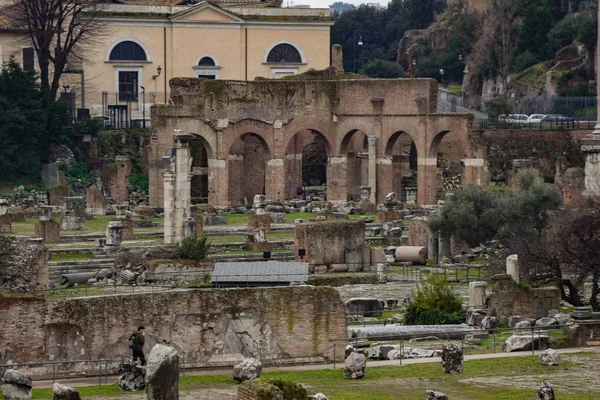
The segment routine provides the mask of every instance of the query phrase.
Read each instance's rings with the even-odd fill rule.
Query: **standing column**
[[[437,203],[436,194],[437,164],[437,158],[433,157],[424,157],[422,158],[418,158],[417,162],[418,166],[417,189],[417,203],[421,205],[432,205]]]
[[[208,204],[220,206],[228,205],[228,176],[227,161],[219,159],[208,159]]]
[[[265,192],[268,200],[279,202],[285,200],[285,188],[286,184],[285,179],[285,166],[284,159],[280,158],[278,159],[272,159],[267,161],[266,171]]]
[[[175,242],[179,243],[185,236],[185,222],[186,218],[191,217],[191,169],[192,161],[189,150],[189,140],[192,138],[188,135],[179,135],[175,137],[176,148],[175,165],[175,219],[174,223],[175,227]]]
[[[376,148],[377,138],[374,136],[367,136],[368,144],[368,153],[369,157],[368,162],[368,184],[371,188],[370,202],[377,204],[377,174],[376,167],[377,169]]]
[[[485,185],[487,180],[485,176],[485,170],[484,168],[485,164],[485,160],[480,158],[476,158],[472,159],[462,159],[465,168],[464,179],[464,184],[473,183],[477,184],[479,186]]]
[[[339,157],[328,157],[327,170],[327,201],[348,201],[347,183],[347,156],[341,156]]]
[[[175,175],[170,170],[171,166],[164,165],[170,169],[163,171],[164,193],[164,244],[173,244],[175,235],[174,226],[174,204],[175,182]],[[162,159],[166,162],[164,163],[171,162],[171,157],[166,156]]]

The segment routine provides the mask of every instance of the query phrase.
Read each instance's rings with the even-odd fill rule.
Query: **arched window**
[[[272,48],[268,55],[267,59],[267,63],[294,64],[298,64],[302,63],[302,58],[297,48],[290,44],[284,43],[279,44]]]
[[[148,61],[148,59],[145,50],[139,44],[129,40],[118,43],[111,51],[109,57],[109,61]]]
[[[206,56],[204,57],[202,57],[198,63],[198,66],[203,67],[209,67],[213,66],[214,67],[216,65],[214,59],[210,57]]]

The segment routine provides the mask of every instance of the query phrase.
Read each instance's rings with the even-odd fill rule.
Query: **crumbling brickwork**
[[[11,237],[0,235],[0,292],[5,291],[23,293],[47,289],[49,280],[48,257],[48,250],[40,243],[31,244],[19,241]]]
[[[167,340],[184,356],[186,366],[227,366],[240,362],[243,357],[257,357],[265,363],[283,363],[323,361],[333,359],[333,347],[328,339],[346,336],[346,313],[338,293],[330,287],[295,287],[191,290],[186,291],[87,297],[48,302],[37,299],[0,297],[0,363],[66,358],[71,359],[95,359],[105,357],[115,361],[124,360],[131,356],[126,340],[137,325],[146,326],[146,352],[156,343]],[[61,334],[67,331],[73,332],[67,335]]]
[[[554,287],[536,288],[532,289],[520,286],[514,281],[510,275],[501,274],[492,277],[492,294],[489,299],[488,310],[489,315],[496,316],[510,316],[517,315],[535,318],[547,317],[549,311],[553,309],[558,310],[560,305],[560,293],[559,289]]]

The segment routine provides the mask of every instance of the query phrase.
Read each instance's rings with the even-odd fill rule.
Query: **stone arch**
[[[367,135],[364,131],[357,129],[353,129],[345,134],[340,145],[340,157],[345,159],[345,178],[346,195],[344,200],[355,201],[359,201],[361,197],[360,186],[368,186],[369,174],[368,145]]]
[[[444,192],[453,190],[462,186],[464,182],[465,173],[465,169],[463,160],[469,157],[470,151],[470,146],[466,143],[462,134],[452,130],[442,130],[436,134],[430,143],[427,156],[430,161],[431,166],[435,166],[435,170],[430,171],[435,174],[430,180],[430,187],[435,189],[436,200],[443,197]]]
[[[225,139],[222,158],[226,159],[229,155],[229,153],[234,143],[242,136],[248,133],[251,133],[261,138],[263,143],[266,145],[266,149],[268,152],[268,159],[273,158],[274,143],[273,142],[273,126],[265,122],[253,119],[244,119],[231,124],[227,128],[223,130],[222,134]]]
[[[380,171],[378,173],[378,178],[386,193],[381,193],[384,195],[391,192],[395,193],[397,200],[408,202],[416,201],[418,182],[418,152],[416,144],[411,135],[404,131],[400,130],[390,135],[385,146],[384,152],[387,163],[381,163]],[[387,170],[383,172],[384,164]]]
[[[267,163],[270,158],[270,151],[267,143],[262,136],[253,132],[248,132],[239,135],[229,148],[227,159],[228,179],[229,185],[228,192],[228,197],[229,203],[233,206],[251,203],[256,194],[266,194],[266,187]]]
[[[291,199],[300,197],[304,198],[306,193],[299,193],[297,188],[309,186],[321,186],[327,183],[328,165],[327,160],[331,153],[331,146],[327,137],[318,130],[310,129],[301,129],[291,136],[286,142],[284,150],[284,155],[285,199]],[[318,183],[313,181],[318,180]]]
[[[189,144],[190,157],[192,158],[192,166],[191,171],[192,175],[191,182],[191,197],[193,203],[202,202],[208,202],[209,193],[212,191],[210,179],[209,162],[214,156],[214,152],[208,141],[201,135],[191,133],[195,140],[191,140]]]

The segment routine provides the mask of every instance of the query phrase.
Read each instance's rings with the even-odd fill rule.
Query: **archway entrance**
[[[238,138],[231,147],[228,157],[228,172],[229,192],[228,199],[231,205],[234,206],[245,204],[251,204],[256,194],[265,194],[266,178],[266,164],[270,157],[269,149],[267,143],[258,135],[254,133],[245,133]]]
[[[209,185],[208,178],[209,174],[208,169],[208,155],[205,144],[202,140],[194,140],[189,143],[190,151],[190,155],[192,159],[191,198],[192,204],[207,203],[208,201]]]
[[[285,154],[285,199],[303,198],[306,193],[301,193],[300,189],[314,193],[321,197],[326,197],[327,173],[327,160],[330,147],[328,141],[320,132],[311,129],[307,129],[296,133],[288,143]]]
[[[462,143],[457,135],[449,131],[443,131],[438,134],[432,142],[431,148],[429,156],[436,159],[437,170],[435,176],[436,200],[443,199],[446,193],[451,192],[464,186],[465,168],[461,160],[467,159],[467,147]]]
[[[417,202],[417,185],[418,181],[417,150],[415,144],[410,135],[402,131],[398,131],[391,136],[386,145],[385,153],[386,157],[390,158],[392,166],[391,171],[391,190],[395,195],[396,200],[404,202]]]
[[[360,186],[368,186],[369,172],[369,160],[367,135],[363,132],[359,130],[353,130],[346,134],[342,141],[341,150],[341,154],[346,156],[346,200],[351,201],[361,201]]]

